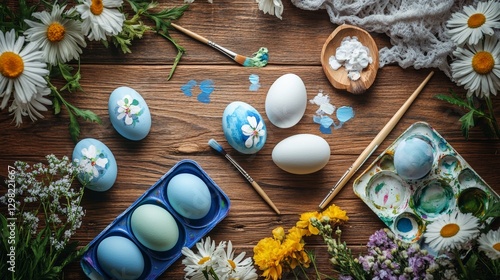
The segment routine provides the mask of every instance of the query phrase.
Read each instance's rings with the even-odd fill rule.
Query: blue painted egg
[[[168,201],[175,210],[178,213],[184,217],[190,219],[200,219],[206,216],[210,210],[212,201],[210,191],[204,181],[197,176],[189,173],[180,173],[171,178],[167,187],[167,197]]]
[[[109,148],[105,144],[98,140],[91,138],[86,138],[79,141],[74,148],[72,156],[73,161],[77,161],[80,168],[80,172],[77,176],[78,180],[86,187],[95,191],[106,191],[112,187],[117,177],[117,164],[114,156]]]
[[[245,154],[253,154],[261,150],[265,143],[267,138],[267,130],[263,119],[257,110],[246,102],[236,101],[229,104],[224,110],[222,118],[222,125],[225,138],[232,147],[239,152]]]
[[[419,179],[427,175],[431,170],[434,159],[434,155],[433,148],[428,140],[417,137],[410,137],[407,138],[400,141],[396,148],[394,155],[394,164],[397,174],[405,179]]]
[[[97,248],[97,259],[100,266],[112,279],[134,280],[139,278],[143,273],[145,266],[145,261],[142,253],[138,247],[128,238],[120,236],[109,236],[101,241]]]
[[[123,86],[115,89],[110,95],[108,103],[108,111],[111,123],[118,133],[127,139],[136,141],[141,140],[147,136],[151,127],[151,115],[148,106],[142,96],[138,92],[131,88]]]

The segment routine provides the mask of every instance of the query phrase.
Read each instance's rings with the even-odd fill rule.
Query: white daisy
[[[223,252],[219,261],[219,268],[222,274],[223,275],[227,275],[228,279],[249,280],[254,280],[258,278],[252,259],[249,257],[245,259],[244,258],[246,254],[245,252],[240,253],[237,257],[234,257],[234,253],[231,240],[229,241],[226,247],[227,251]]]
[[[281,0],[255,0],[258,4],[260,10],[264,12],[264,14],[277,15],[275,16],[282,20],[282,15],[284,8],[284,7]]]
[[[500,87],[500,41],[496,38],[492,36],[486,36],[485,40],[468,48],[458,48],[452,53],[457,59],[451,63],[451,73],[453,78],[459,86],[463,85],[468,92],[468,96],[474,94],[479,97],[484,97],[488,98],[490,94],[496,95]]]
[[[86,43],[81,30],[80,22],[78,21],[66,18],[63,12],[66,7],[55,4],[52,8],[50,15],[47,11],[33,13],[33,17],[41,22],[37,22],[30,20],[24,20],[31,27],[24,32],[26,39],[39,45],[44,55],[45,61],[55,66],[59,62],[65,63],[73,59],[78,59],[82,51],[82,47],[86,47]]]
[[[83,21],[82,26],[83,32],[87,35],[90,40],[106,40],[108,36],[114,36],[121,32],[125,18],[125,17],[117,8],[121,7],[123,2],[122,0],[83,0],[82,4],[76,6],[77,11],[80,13]]]
[[[0,105],[0,109],[4,109],[13,92],[14,98],[23,104],[29,103],[37,93],[39,88],[43,88],[47,87],[47,83],[44,77],[48,75],[49,71],[46,64],[43,60],[43,53],[38,50],[38,46],[34,43],[24,44],[25,39],[23,35],[16,39],[15,31],[13,30],[4,34],[1,30],[0,33],[0,97],[3,99]]]
[[[38,112],[41,111],[47,111],[46,105],[51,105],[52,101],[46,98],[51,92],[48,87],[40,88],[37,87],[37,92],[34,94],[32,99],[27,103],[21,103],[18,99],[14,99],[14,100],[9,108],[9,112],[14,116],[14,121],[18,127],[22,122],[22,118],[25,116],[29,116],[32,121],[36,121],[38,117],[39,118],[43,118],[43,115]]]
[[[196,247],[199,253],[195,253],[187,247],[182,248],[181,252],[185,257],[182,262],[185,266],[184,271],[186,272],[185,279],[200,279],[205,279],[203,272],[217,264],[220,258],[220,251],[224,250],[225,244],[221,242],[218,247],[215,245],[215,241],[211,241],[210,237],[205,238],[207,239],[203,239],[196,244]]]
[[[486,234],[482,234],[478,239],[479,245],[479,250],[484,252],[490,259],[495,260],[499,259],[500,257],[500,229],[495,231],[490,231]]]
[[[455,212],[444,216],[428,225],[424,234],[425,242],[428,243],[431,248],[438,252],[447,249],[459,248],[463,244],[474,238],[479,232],[478,228],[479,220],[470,213],[464,214],[460,212]]]
[[[459,45],[462,45],[468,41],[469,44],[477,44],[483,37],[486,34],[490,36],[494,34],[494,27],[498,28],[500,25],[500,2],[492,1],[485,2],[479,2],[476,9],[472,6],[467,6],[463,7],[463,12],[455,12],[448,21],[446,25],[449,29],[447,32],[451,39]]]

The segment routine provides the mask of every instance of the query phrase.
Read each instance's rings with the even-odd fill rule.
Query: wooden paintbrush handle
[[[209,44],[210,41],[206,38],[198,34],[178,25],[174,23],[171,23],[171,26],[175,28],[177,30],[199,41],[206,44]]]

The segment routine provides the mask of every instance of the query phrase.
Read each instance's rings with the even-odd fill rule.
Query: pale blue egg
[[[143,97],[135,90],[129,87],[122,86],[115,89],[110,95],[108,103],[108,111],[110,120],[115,130],[125,138],[136,141],[144,139],[148,134],[152,124],[150,111],[148,106]]]
[[[172,249],[177,244],[179,237],[179,228],[173,216],[166,210],[163,207],[152,204],[143,204],[135,209],[132,214],[130,220],[130,225],[134,236],[138,239],[141,244],[150,249],[157,251],[166,251]]]
[[[229,104],[224,110],[222,118],[222,125],[225,138],[232,147],[239,152],[245,154],[254,154],[263,148],[267,138],[267,131],[265,123],[259,112],[254,107],[244,102],[236,101]]]
[[[418,179],[422,178],[428,174],[432,168],[434,157],[433,149],[428,140],[415,136],[401,140],[397,146],[394,155],[394,164],[397,174],[405,179]]]
[[[106,191],[112,187],[117,177],[117,164],[114,156],[109,148],[105,144],[98,140],[91,138],[86,138],[79,141],[74,148],[72,156],[73,161],[76,161],[80,168],[80,171],[77,177],[80,182],[86,187],[95,191]]]
[[[133,280],[138,279],[143,274],[145,266],[145,261],[142,253],[138,247],[128,238],[120,236],[109,236],[101,241],[97,248],[97,260],[100,266],[112,279],[129,280]]]
[[[180,173],[172,177],[167,186],[167,197],[168,201],[175,211],[185,218],[192,219],[200,219],[206,216],[210,210],[212,201],[210,192],[206,184],[198,176],[188,173]]]

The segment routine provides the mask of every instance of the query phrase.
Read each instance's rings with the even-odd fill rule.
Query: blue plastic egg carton
[[[491,199],[499,200],[499,196],[472,168],[441,135],[425,122],[417,122],[412,125],[403,133],[384,151],[373,162],[354,182],[353,187],[355,193],[373,211],[400,240],[411,243],[419,241],[426,229],[427,225],[438,219],[443,215],[456,211],[464,213],[471,213],[478,217],[484,215],[484,211]],[[421,168],[426,165],[429,170],[423,173],[423,177],[413,178],[405,174],[402,168],[396,168],[401,157],[395,155],[399,144],[413,138],[420,139],[429,145],[432,155],[427,162],[423,162],[415,168]],[[408,153],[414,153],[417,149],[410,149]],[[406,154],[402,154],[404,160]]]
[[[227,216],[230,206],[230,201],[228,197],[198,164],[192,160],[186,159],[178,162],[140,197],[111,223],[97,236],[89,243],[88,248],[82,257],[80,263],[84,273],[91,279],[95,280],[120,279],[155,279],[160,275],[182,255],[181,251],[182,247],[192,247],[221,221]],[[134,234],[130,224],[131,216],[136,208],[145,204],[151,204],[159,206],[170,213],[174,218],[179,230],[178,242],[170,249],[165,251],[156,251],[144,246]],[[172,177],[182,173],[188,173],[199,177],[207,186],[211,196],[210,210],[204,217],[196,220],[189,219],[177,213],[167,198],[167,186]],[[126,267],[116,267],[114,275],[110,275],[102,266],[99,261],[97,251],[102,241],[109,237],[122,237],[132,242],[139,250],[144,260],[144,268],[142,274],[138,277],[130,277]],[[115,250],[122,250],[116,246]],[[129,263],[134,260],[128,259]]]

